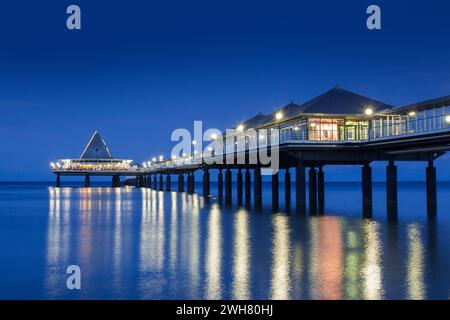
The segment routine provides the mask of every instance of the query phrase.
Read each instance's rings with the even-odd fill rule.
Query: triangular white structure
[[[95,132],[84,150],[80,158],[81,159],[111,159],[113,158],[105,142],[101,137],[97,130]]]

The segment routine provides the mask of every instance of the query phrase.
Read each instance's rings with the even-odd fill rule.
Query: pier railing
[[[318,144],[322,145],[327,144],[333,145],[338,144],[351,144],[366,143],[372,141],[376,141],[389,140],[411,136],[417,136],[450,131],[450,115],[446,114],[425,117],[421,115],[407,116],[388,116],[371,119],[366,127],[359,128],[360,132],[351,136],[346,132],[337,128],[334,130],[328,130],[325,136],[329,139],[311,139],[311,137],[321,137],[325,135],[321,134],[310,134],[310,129],[306,124],[299,128],[298,124],[298,120],[295,121],[283,123],[283,127],[276,127],[260,130],[255,130],[249,135],[242,133],[235,134],[232,138],[233,143],[226,143],[224,138],[216,143],[223,143],[217,150],[210,150],[203,152],[202,156],[197,156],[189,155],[172,159],[144,165],[143,172],[157,171],[163,169],[186,167],[198,165],[202,164],[205,159],[212,157],[231,155],[237,152],[247,152],[256,151],[260,148],[269,146],[275,142],[277,145],[294,144],[303,144],[307,145]],[[250,142],[252,138],[257,141]]]

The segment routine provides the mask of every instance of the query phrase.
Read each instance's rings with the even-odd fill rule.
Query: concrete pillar
[[[435,168],[432,160],[430,160],[426,169],[426,182],[427,210],[427,216],[430,218],[435,218],[437,214],[437,199],[436,176],[436,168]]]
[[[120,177],[118,175],[114,175],[112,178],[112,187],[115,188],[120,187]]]
[[[250,207],[251,197],[251,177],[250,170],[248,169],[246,169],[245,178],[245,205],[248,207]]]
[[[225,201],[227,204],[231,204],[232,200],[232,179],[231,170],[228,168],[225,173]]]
[[[316,214],[317,212],[317,175],[315,167],[311,167],[309,171],[309,208],[310,214]]]
[[[222,169],[219,169],[218,180],[218,193],[219,201],[222,201],[223,197],[223,176]]]
[[[238,206],[242,206],[243,200],[243,176],[241,170],[242,169],[238,169],[237,178],[237,196]]]
[[[320,214],[324,213],[325,199],[325,188],[324,173],[323,168],[321,165],[317,174],[318,199],[318,210]]]
[[[302,213],[306,213],[306,181],[305,166],[303,162],[304,161],[298,161],[296,168],[296,208],[297,212]]]
[[[55,185],[58,189],[60,186],[60,176],[58,173],[56,176],[56,181]]]
[[[151,188],[151,177],[150,175],[146,175],[146,186],[147,188]]]
[[[194,193],[195,191],[195,176],[193,171],[191,174],[191,193]]]
[[[203,175],[203,193],[204,197],[209,197],[210,195],[210,177],[209,170],[207,169],[205,169]]]
[[[180,192],[184,192],[184,176],[183,174],[179,174],[178,177],[178,191]]]
[[[188,173],[187,178],[187,192],[189,193],[193,193],[192,189],[190,188],[192,188],[191,179],[191,173]]]
[[[258,167],[254,169],[254,207],[258,209],[262,208],[262,184],[261,169],[262,168]]]
[[[387,212],[388,220],[396,220],[398,215],[398,211],[397,180],[397,168],[395,165],[393,160],[390,160],[388,165],[386,169],[386,181],[387,203]]]
[[[278,211],[279,207],[279,172],[277,171],[276,173],[272,175],[272,208],[274,211]]]
[[[159,191],[163,191],[163,176],[164,175],[160,174],[159,179]]]
[[[91,176],[87,175],[85,177],[85,187],[90,187],[90,177]]]
[[[153,188],[156,192],[157,188],[157,178],[156,173],[153,177]]]
[[[372,216],[373,207],[372,198],[372,169],[368,163],[362,167],[362,188],[363,210],[363,217],[367,218],[371,218]]]
[[[166,177],[166,191],[170,192],[171,190],[171,178],[170,174],[167,174]]]
[[[291,176],[289,170],[289,168],[286,168],[285,173],[285,205],[286,211],[288,211],[290,210],[291,200]]]

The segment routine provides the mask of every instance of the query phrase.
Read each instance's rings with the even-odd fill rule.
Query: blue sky
[[[132,0],[120,2],[100,1],[18,1],[2,4],[0,16],[0,180],[48,180],[53,178],[48,168],[49,161],[63,157],[78,157],[94,131],[98,129],[107,142],[114,156],[142,161],[160,153],[168,154],[172,146],[170,135],[174,128],[192,128],[194,120],[203,120],[205,127],[227,128],[259,112],[270,112],[292,100],[301,103],[339,84],[345,88],[394,105],[400,105],[450,94],[450,25],[448,1],[338,1],[142,1]],[[366,7],[376,3],[382,8],[382,31],[368,31],[365,25]],[[78,4],[82,11],[82,31],[66,30],[66,9],[69,4]],[[422,164],[402,164],[399,173],[401,179],[423,179]],[[330,180],[359,179],[360,171],[353,169],[329,169]],[[439,179],[450,179],[449,157],[438,161]],[[375,172],[375,179],[382,179],[384,175],[383,163]]]

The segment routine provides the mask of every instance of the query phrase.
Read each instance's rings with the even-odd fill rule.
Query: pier
[[[111,176],[112,187],[121,187],[121,177],[135,176],[139,180],[141,185],[144,178],[139,165],[135,165],[132,160],[122,159],[117,159],[113,158],[110,151],[105,142],[96,130],[86,146],[79,159],[63,159],[50,163],[51,168],[56,177],[56,187],[61,187],[61,177],[68,176],[77,176],[84,177],[84,187],[90,187],[91,183],[91,177],[96,176]]]
[[[279,211],[279,175],[284,174],[286,212],[294,210],[300,213],[324,214],[326,205],[326,171],[329,166],[348,165],[359,165],[361,172],[361,205],[364,218],[372,218],[372,163],[382,161],[386,163],[386,212],[388,220],[396,220],[398,215],[397,178],[397,167],[404,161],[423,162],[427,164],[425,172],[427,211],[429,219],[437,216],[436,169],[433,162],[450,149],[450,96],[443,97],[410,105],[396,107],[346,90],[336,87],[302,104],[291,103],[267,115],[260,114],[237,125],[231,133],[217,138],[224,147],[221,153],[213,153],[214,158],[221,157],[223,161],[211,164],[208,160],[212,155],[210,151],[194,157],[194,152],[187,155],[178,155],[166,160],[154,158],[142,165],[135,165],[129,160],[104,159],[106,150],[98,160],[82,157],[78,160],[63,161],[52,167],[59,187],[61,175],[85,175],[87,187],[91,175],[113,175],[113,186],[120,184],[116,177],[125,176],[135,177],[127,182],[137,187],[149,187],[163,192],[166,181],[166,191],[171,191],[172,176],[177,178],[179,192],[195,193],[194,173],[202,170],[202,192],[205,197],[211,197],[210,186],[211,175],[217,174],[219,200],[229,205],[235,200],[237,204],[258,209],[262,207],[262,175],[267,173],[268,165],[261,164],[259,150],[265,148],[279,153],[279,167],[270,174],[272,182],[272,206],[274,211]],[[232,187],[234,176],[237,186],[235,195]],[[276,150],[268,142],[276,139]],[[257,163],[246,161],[257,156]],[[291,205],[291,195],[295,198],[295,207]],[[294,180],[295,194],[290,191]],[[98,170],[98,166],[105,166],[105,170]],[[85,168],[83,161],[87,161],[89,165]],[[252,136],[256,140],[256,144],[251,141]],[[106,170],[107,165],[115,169]],[[243,155],[245,162],[239,160]],[[226,144],[231,139],[234,143]],[[94,149],[88,145],[90,152]]]

